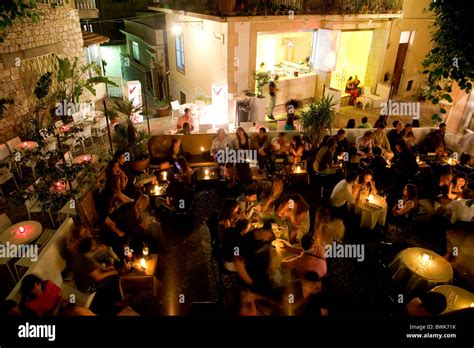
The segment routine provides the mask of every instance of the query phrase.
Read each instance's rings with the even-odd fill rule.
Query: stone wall
[[[47,5],[37,4],[43,15],[37,23],[33,23],[29,20],[20,21],[16,20],[13,26],[7,29],[4,42],[0,44],[0,98],[13,98],[15,105],[8,105],[5,117],[0,122],[0,144],[18,135],[21,135],[24,123],[22,116],[28,108],[28,104],[32,101],[31,95],[37,78],[46,71],[50,71],[54,63],[53,54],[65,56],[70,58],[79,57],[80,64],[84,64],[83,44],[79,19],[77,10],[66,7],[60,7],[53,9]]]

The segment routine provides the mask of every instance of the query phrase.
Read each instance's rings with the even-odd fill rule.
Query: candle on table
[[[148,247],[144,247],[142,251],[143,255],[146,256],[147,256],[149,252],[149,248]]]
[[[141,258],[140,261],[140,267],[145,270],[146,270],[146,260],[143,258]]]
[[[204,152],[205,150],[205,148],[201,146],[201,149],[200,147],[201,152]]]
[[[162,173],[163,180],[167,180],[167,172],[166,171]]]
[[[157,194],[159,193],[159,187],[160,186],[156,185],[154,187],[154,193]]]
[[[19,232],[22,233],[26,232],[25,231],[25,230],[24,226],[20,226],[19,228]]]
[[[453,162],[452,158],[450,158],[449,157],[448,162],[451,166],[453,163]]]
[[[206,169],[204,172],[207,177],[209,174],[209,170]]]
[[[298,166],[296,168],[296,173],[301,173],[301,168],[302,167]]]
[[[474,302],[470,304],[470,307],[474,307]]]
[[[421,262],[422,264],[426,264],[431,259],[430,255],[426,254],[427,253],[422,253],[421,256]]]
[[[374,203],[374,196],[371,194],[369,194],[368,199],[369,203]]]

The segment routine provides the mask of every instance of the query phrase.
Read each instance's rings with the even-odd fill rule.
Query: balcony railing
[[[36,0],[37,3],[47,4],[51,5],[62,6],[67,2],[64,0]]]
[[[219,15],[247,16],[252,15],[287,15],[292,13],[296,15],[301,14],[319,14],[323,15],[338,14],[364,14],[395,13],[401,11],[403,4],[403,0],[259,0],[255,1],[251,0],[246,1],[232,0],[152,0],[152,5],[175,10],[183,10],[187,12],[192,12]]]
[[[83,10],[96,9],[96,5],[95,0],[75,0],[76,8],[80,10]]]

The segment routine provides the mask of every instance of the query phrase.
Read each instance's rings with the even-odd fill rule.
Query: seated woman
[[[86,226],[82,223],[77,223],[74,227],[71,232],[68,236],[66,240],[66,247],[69,252],[73,255],[77,255],[78,251],[78,246],[81,240],[88,238],[91,238],[92,242],[93,242],[91,250],[87,255],[95,260],[100,263],[104,263],[108,265],[114,265],[115,262],[119,262],[120,259],[110,246],[109,247],[97,240],[92,234],[91,229]]]
[[[104,192],[107,208],[109,213],[115,210],[119,206],[124,203],[130,202],[134,200],[124,194],[122,190],[124,189],[127,183],[124,180],[123,176],[121,173],[119,162],[116,160],[112,160],[109,164],[106,170],[106,174],[107,178],[106,180]]]
[[[219,215],[219,228],[221,231],[227,228],[231,227],[235,227],[235,224],[241,217],[240,207],[236,199],[231,198],[227,198],[224,203]]]
[[[22,314],[30,314],[33,316],[54,316],[58,315],[71,316],[95,316],[95,314],[86,308],[76,306],[64,298],[59,287],[51,281],[47,280],[44,281],[34,274],[28,274],[22,280],[20,289],[21,295],[21,301],[19,306]]]
[[[459,173],[454,176],[454,177],[452,181],[449,186],[448,198],[451,200],[459,199],[463,197],[463,193],[466,189],[468,185],[468,178],[466,174],[464,173]]]
[[[374,172],[370,169],[366,169],[364,172],[363,176],[360,177],[360,184],[361,188],[360,188],[358,200],[365,200],[370,194],[375,195],[377,194],[377,191],[374,179]]]
[[[356,123],[355,119],[349,119],[347,123],[345,128],[350,129],[351,129],[355,128],[356,124]]]
[[[292,244],[299,244],[303,235],[309,232],[310,222],[309,206],[301,195],[297,194],[293,194],[288,198],[290,198],[278,211],[277,215],[287,221],[288,225],[289,242]]]
[[[395,219],[406,218],[415,213],[418,209],[418,196],[417,187],[412,184],[407,184],[403,190],[403,195],[401,200],[399,200],[397,204],[393,207],[392,212]]]
[[[179,171],[179,176],[180,178],[185,184],[190,185],[192,184],[193,175],[193,171],[191,167],[189,165],[187,161],[184,157],[179,157],[175,163],[176,166]]]
[[[350,103],[348,104],[353,105],[354,105],[356,100],[359,95],[359,93],[356,85],[355,84],[353,78],[352,80],[352,76],[350,76],[346,83],[346,87],[345,92],[351,95]]]
[[[269,196],[266,200],[262,207],[262,212],[266,213],[270,213],[278,210],[279,205],[284,201],[287,201],[286,193],[284,191],[284,180],[279,177],[275,176],[272,183],[272,187],[271,192]]]
[[[295,165],[301,162],[304,150],[304,148],[301,137],[299,136],[294,136],[291,141],[290,146],[290,155],[292,158],[291,164]]]

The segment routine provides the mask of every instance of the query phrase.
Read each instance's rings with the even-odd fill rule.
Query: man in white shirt
[[[212,140],[210,152],[211,156],[215,158],[219,151],[221,150],[225,151],[226,147],[230,149],[234,148],[233,147],[232,141],[230,140],[225,131],[223,128],[219,128],[217,132],[217,136]]]
[[[182,129],[185,123],[188,123],[191,131],[194,131],[194,121],[191,115],[191,109],[187,108],[184,111],[184,115],[179,117],[177,123],[177,128],[178,130]]]
[[[355,200],[358,194],[360,187],[357,182],[358,178],[358,174],[355,172],[349,172],[345,179],[341,180],[334,188],[330,198],[330,203],[333,207],[338,208],[345,208],[346,203],[350,207],[355,206]]]
[[[365,156],[371,157],[372,155],[373,141],[373,135],[371,131],[367,131],[361,136],[356,139],[356,144],[357,152],[362,155],[367,155]]]
[[[449,204],[448,209],[452,212],[450,220],[452,224],[456,223],[458,221],[471,223],[474,217],[474,199],[459,199],[453,201]]]

